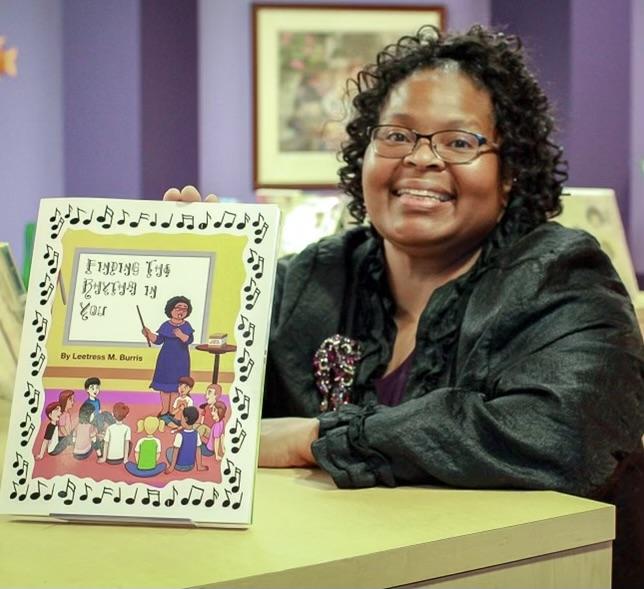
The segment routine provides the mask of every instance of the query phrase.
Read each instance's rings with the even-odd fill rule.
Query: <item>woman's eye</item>
[[[467,150],[472,149],[473,146],[472,143],[464,139],[457,138],[453,140],[449,143],[449,147],[459,150]]]
[[[391,132],[386,135],[386,140],[391,142],[398,143],[406,143],[410,141],[409,136],[401,132],[395,132]]]

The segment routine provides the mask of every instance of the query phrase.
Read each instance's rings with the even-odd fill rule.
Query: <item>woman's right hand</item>
[[[198,202],[202,200],[199,192],[193,185],[186,185],[181,191],[174,187],[169,189],[164,193],[163,198],[164,201],[195,202]],[[218,202],[218,197],[212,193],[205,196],[204,202]]]

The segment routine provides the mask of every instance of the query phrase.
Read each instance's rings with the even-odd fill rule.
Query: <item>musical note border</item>
[[[255,368],[251,350],[256,346],[255,333],[258,326],[254,311],[273,286],[267,282],[267,260],[261,248],[269,235],[276,247],[277,219],[272,227],[264,216],[266,205],[248,205],[210,204],[196,208],[185,203],[156,203],[107,199],[44,199],[52,201],[53,210],[48,219],[47,234],[41,250],[33,253],[45,261],[45,267],[36,280],[33,276],[29,285],[37,284],[39,290],[35,309],[26,309],[25,322],[32,318],[23,334],[30,342],[28,377],[24,379],[23,407],[24,413],[19,423],[18,447],[13,449],[11,491],[8,496],[11,501],[40,501],[56,503],[59,499],[66,508],[78,501],[100,505],[106,497],[111,497],[113,502],[146,507],[172,507],[177,499],[180,504],[236,510],[252,499],[252,492],[244,493],[241,477],[254,479],[255,457],[245,461],[254,471],[249,478],[232,458],[242,459],[251,411],[261,410],[261,398],[253,402],[246,389]],[[152,230],[163,233],[191,232],[206,235],[222,233],[248,236],[248,244],[243,261],[247,278],[240,294],[242,300],[236,326],[238,376],[231,389],[235,414],[226,427],[231,443],[222,462],[222,482],[218,484],[187,479],[170,483],[161,489],[141,483],[123,483],[80,479],[74,475],[56,476],[50,479],[32,478],[34,462],[33,448],[36,426],[33,417],[44,409],[43,376],[46,366],[46,342],[50,326],[52,305],[62,261],[62,238],[67,230],[91,229],[98,233],[142,232]],[[254,444],[246,444],[247,453],[254,452]],[[75,500],[75,489],[84,489]],[[37,269],[44,264],[33,264],[31,269]]]

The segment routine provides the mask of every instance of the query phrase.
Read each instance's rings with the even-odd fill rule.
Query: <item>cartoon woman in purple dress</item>
[[[190,300],[183,296],[175,296],[168,300],[165,307],[165,313],[169,320],[164,322],[155,333],[144,326],[142,332],[148,341],[161,347],[158,355],[155,369],[150,387],[161,393],[161,410],[159,417],[167,415],[178,393],[179,377],[190,376],[190,365],[189,346],[194,340],[193,334],[194,330],[185,319],[192,313],[192,306]]]

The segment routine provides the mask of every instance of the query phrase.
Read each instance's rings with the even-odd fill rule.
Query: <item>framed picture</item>
[[[257,5],[253,6],[254,70],[254,187],[333,188],[337,183],[340,164],[337,154],[344,137],[344,127],[348,118],[351,96],[347,95],[346,80],[354,77],[363,66],[374,61],[377,52],[403,35],[415,33],[420,27],[427,24],[443,28],[445,24],[445,7],[434,6],[299,5]]]

